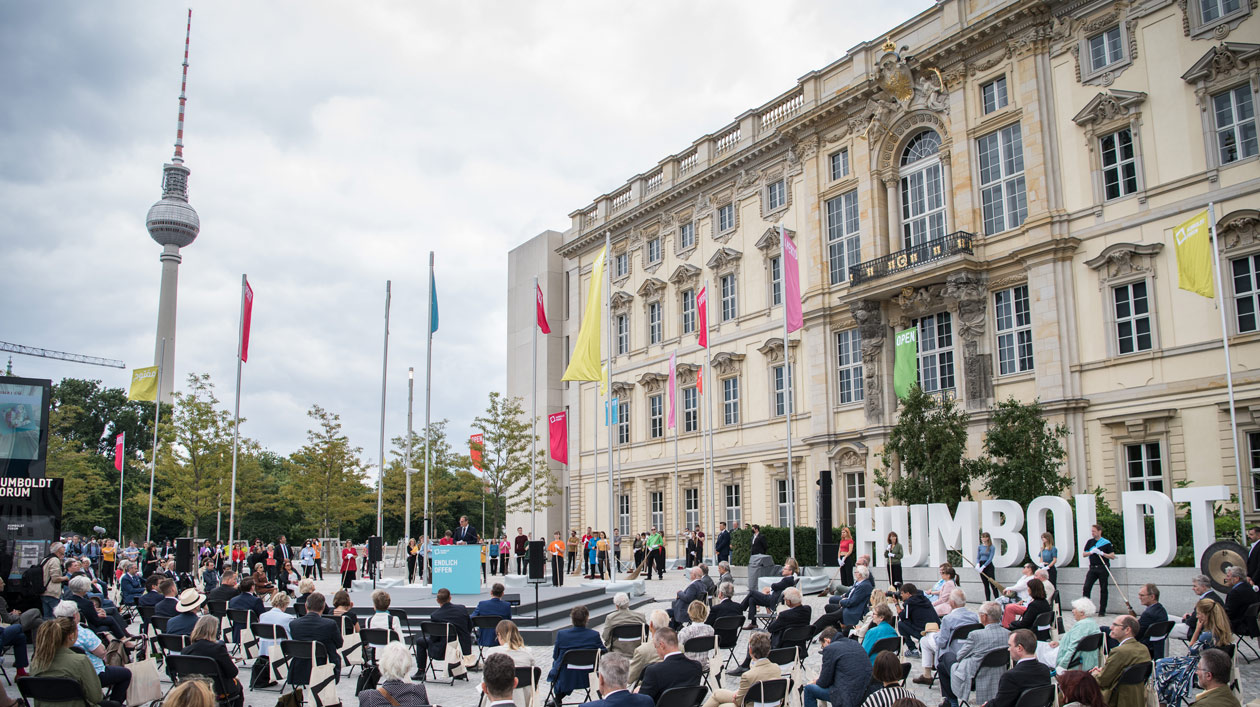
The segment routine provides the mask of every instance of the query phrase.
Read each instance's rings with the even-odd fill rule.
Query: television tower
[[[162,367],[160,386],[163,402],[169,402],[174,389],[174,371],[178,274],[178,267],[182,260],[180,249],[193,243],[200,231],[199,217],[188,201],[187,182],[190,171],[183,163],[183,137],[189,45],[192,12],[189,8],[188,15],[176,138],[173,160],[163,167],[163,197],[149,209],[145,225],[151,237],[163,247],[160,259],[162,269],[154,363]]]

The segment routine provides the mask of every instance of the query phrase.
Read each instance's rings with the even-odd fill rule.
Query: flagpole
[[[536,528],[536,471],[537,455],[536,451],[537,433],[536,429],[537,417],[537,399],[538,395],[537,382],[537,344],[539,324],[535,316],[536,320],[532,329],[532,344],[531,351],[532,355],[531,370],[532,377],[531,390],[532,409],[531,414],[531,531],[530,538],[538,539]],[[534,276],[534,293],[537,305],[537,297],[539,291],[538,276]]]
[[[1220,313],[1224,359],[1234,456],[1234,462],[1238,494],[1240,529],[1240,542],[1245,542],[1246,534],[1244,491],[1241,469],[1232,367],[1229,347],[1226,311],[1223,300],[1223,289],[1221,268],[1217,248],[1217,233],[1214,203],[1208,202],[1208,217],[1211,229],[1211,258],[1214,264],[1216,299],[1217,307]]]
[[[613,429],[610,423],[608,429],[609,457],[608,492],[608,502],[610,531],[615,518],[614,503],[613,458]],[[609,361],[606,373],[607,394],[611,402],[611,374],[613,343],[611,326],[609,326],[606,338],[609,352]],[[606,296],[606,304],[610,322],[611,318],[612,271],[611,267],[605,267],[605,277],[607,285]],[[605,250],[606,258],[611,262],[611,231],[606,231]],[[610,561],[610,581],[616,581],[616,569]],[[612,555],[610,547],[610,560]]]
[[[411,538],[411,477],[413,425],[414,391],[414,367],[408,367],[408,406],[406,460],[404,469],[405,485],[404,542],[409,543]],[[408,576],[410,582],[412,578]]]
[[[123,489],[125,477],[125,455],[120,458],[120,468],[119,466],[120,478],[119,509],[118,532],[118,540],[121,544],[122,536],[123,512],[123,497],[124,499]],[[125,431],[123,434],[123,447],[125,451]]]
[[[704,321],[706,346],[705,347],[706,362],[705,369],[700,375],[709,377],[709,394],[706,401],[706,411],[709,421],[707,432],[707,460],[705,467],[710,498],[710,532],[715,532],[715,517],[716,493],[714,475],[714,463],[713,435],[715,423],[713,416],[713,398],[716,394],[712,372],[711,342],[709,338],[709,306],[712,295],[707,278],[704,284],[704,289],[706,296],[706,315]],[[702,449],[702,459],[704,455],[704,449]]]
[[[679,556],[678,510],[679,492],[679,428],[678,421],[675,416],[674,425],[674,454],[673,487],[675,539],[675,558]],[[675,400],[677,395],[676,362],[671,368],[670,376],[673,386],[670,393]],[[675,357],[671,355],[671,362],[675,362]]]
[[[162,371],[162,364],[165,359],[165,352],[166,340],[163,336],[160,348],[161,352],[159,359],[157,375],[158,375],[155,394],[155,414],[153,452],[151,462],[151,472],[148,503],[148,515],[146,525],[146,545],[151,541],[151,528],[155,474],[158,445],[158,426],[160,422],[160,407]]]
[[[235,496],[238,462],[239,422],[239,416],[242,370],[242,353],[244,329],[244,315],[247,283],[246,274],[242,274],[240,316],[238,335],[238,346],[233,437],[232,464],[229,516],[229,545],[234,537],[234,524]]]
[[[421,558],[422,570],[421,574],[422,584],[429,584],[427,556],[432,547],[432,539],[429,503],[429,490],[431,459],[431,389],[433,322],[434,282],[434,252],[430,251],[429,305],[427,309],[426,380],[425,385],[425,464],[423,532],[426,539],[426,551]]]
[[[787,477],[788,491],[789,556],[796,558],[795,544],[796,510],[792,452],[792,432],[791,419],[794,408],[793,402],[792,371],[790,366],[787,303],[787,280],[786,235],[782,223],[779,223],[781,253],[780,262],[781,277],[780,287],[784,308],[783,331],[783,346],[785,389],[786,398],[784,407],[786,424]]]
[[[385,463],[384,441],[385,437],[387,368],[388,356],[389,322],[391,291],[391,281],[387,280],[386,287],[382,374],[381,415],[381,422],[379,442],[377,502],[377,515],[376,534],[380,538],[383,534],[382,502],[383,498],[383,475]]]

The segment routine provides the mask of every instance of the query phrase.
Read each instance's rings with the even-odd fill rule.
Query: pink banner
[[[483,433],[471,434],[469,439],[470,447],[470,457],[473,467],[479,471],[483,471],[482,462],[483,458],[484,440]]]
[[[697,296],[698,324],[699,324],[698,335],[698,342],[701,347],[708,348],[707,305],[707,287],[702,287]]]
[[[125,433],[121,433],[116,436],[115,461],[115,466],[116,470],[121,472],[123,468],[125,436]]]
[[[667,423],[669,428],[675,428],[676,390],[676,353],[671,353],[669,365],[669,402],[668,419]]]
[[[548,415],[549,437],[549,442],[551,457],[557,461],[566,464],[568,459],[567,450],[567,412],[563,411]]]
[[[798,251],[788,231],[780,226],[783,250],[783,270],[785,314],[788,334],[803,328],[803,317],[801,291],[799,278]]]
[[[536,286],[536,313],[537,323],[542,333],[550,335],[551,331],[546,318],[543,295],[540,286]]]
[[[245,285],[243,316],[240,349],[241,362],[247,362],[252,315],[252,307],[254,295],[251,287],[246,280]]]

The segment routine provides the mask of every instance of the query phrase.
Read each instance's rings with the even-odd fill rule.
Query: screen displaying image
[[[42,423],[42,415],[44,408],[44,388],[40,386],[0,383],[0,459],[34,461],[40,458]]]

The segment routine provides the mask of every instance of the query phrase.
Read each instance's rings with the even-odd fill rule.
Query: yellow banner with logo
[[[143,368],[133,369],[131,384],[128,394],[128,400],[155,401],[157,396],[158,375],[159,367],[154,366]]]
[[[1174,230],[1174,237],[1180,288],[1211,298],[1215,297],[1212,256],[1212,243],[1208,211],[1204,210],[1178,225]]]

